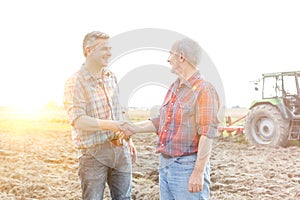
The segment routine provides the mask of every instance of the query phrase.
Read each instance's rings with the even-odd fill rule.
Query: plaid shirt
[[[99,119],[110,120],[122,120],[122,115],[119,100],[119,93],[116,78],[109,70],[104,71],[101,79],[97,79],[88,72],[84,65],[83,65],[80,70],[68,79],[65,85],[64,94],[64,107],[68,114],[72,128],[72,139],[74,140],[76,148],[88,148],[94,145],[104,143],[109,140],[114,138],[114,133],[108,130],[106,131],[85,131],[79,130],[74,127],[74,121],[80,117],[85,115]]]
[[[211,138],[215,137],[217,131],[217,127],[219,123],[217,116],[219,107],[219,97],[214,87],[208,82],[203,79],[199,71],[197,71],[185,82],[181,84],[178,78],[170,87],[160,110],[160,115],[156,118],[152,119],[152,121],[157,130],[158,136],[159,138],[156,152],[171,156],[179,156],[192,154],[197,152],[200,135],[205,135]]]

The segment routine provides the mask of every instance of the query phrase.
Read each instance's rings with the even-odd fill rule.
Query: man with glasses
[[[109,187],[112,199],[131,199],[132,161],[135,162],[136,154],[136,150],[130,138],[124,137],[124,133],[131,135],[133,130],[127,123],[123,121],[122,113],[119,101],[119,96],[117,82],[116,78],[112,72],[107,69],[108,61],[111,56],[110,47],[108,42],[109,36],[103,32],[94,31],[86,35],[83,41],[83,52],[86,59],[80,70],[68,79],[65,85],[64,96],[64,106],[68,114],[72,128],[72,137],[79,152],[79,168],[78,173],[81,182],[82,194],[82,199],[103,199],[105,184],[107,183]]]
[[[160,153],[159,173],[160,191],[160,199],[165,200],[177,200],[186,199],[190,200],[199,199],[209,199],[210,193],[209,189],[210,185],[210,164],[209,159],[212,146],[212,141],[216,134],[218,123],[219,98],[214,86],[204,79],[197,67],[200,63],[201,49],[198,43],[188,38],[184,38],[174,43],[172,47],[168,61],[171,66],[171,71],[177,75],[178,79],[170,86],[160,110],[159,116],[150,120],[134,123],[136,132],[156,132],[158,136],[157,152]]]

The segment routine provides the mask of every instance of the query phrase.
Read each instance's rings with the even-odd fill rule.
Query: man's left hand
[[[200,171],[194,170],[191,175],[189,180],[189,184],[188,186],[189,192],[198,192],[202,191],[204,183],[204,172],[201,173]]]
[[[129,148],[130,148],[130,152],[132,160],[132,163],[136,163],[137,159],[137,152],[136,148],[133,143],[132,140],[132,138],[130,138],[128,142]]]

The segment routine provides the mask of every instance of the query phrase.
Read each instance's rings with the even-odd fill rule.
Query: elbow
[[[83,126],[80,125],[80,123],[73,123],[73,127],[78,130],[83,130]]]
[[[83,122],[82,118],[80,117],[78,118],[77,119],[73,121],[72,125],[75,129],[82,130],[84,129]]]
[[[80,124],[76,123],[75,122],[73,126],[75,129],[82,130],[83,128],[84,127],[80,126]]]

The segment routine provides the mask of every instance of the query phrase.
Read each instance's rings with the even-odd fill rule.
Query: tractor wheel
[[[259,144],[275,146],[285,146],[287,142],[288,138],[289,128],[289,123],[282,116],[276,107],[266,104],[262,105],[259,105],[252,108],[247,115],[245,121],[245,132],[247,139],[250,144]]]

